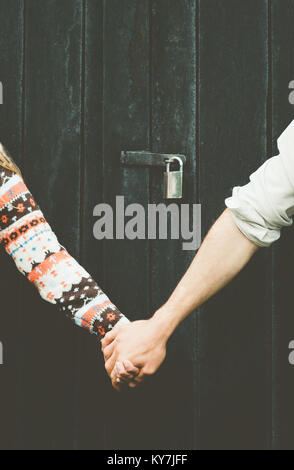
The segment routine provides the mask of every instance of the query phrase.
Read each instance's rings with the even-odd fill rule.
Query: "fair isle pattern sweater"
[[[43,299],[55,305],[79,326],[86,328],[89,332],[97,334],[100,339],[118,323],[129,322],[103,292],[92,278],[66,250],[61,246],[21,177],[17,174],[0,166],[0,243],[4,246],[6,251],[13,259],[18,269],[31,283],[35,285]]]

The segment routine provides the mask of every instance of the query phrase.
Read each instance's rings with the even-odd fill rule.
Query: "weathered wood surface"
[[[179,241],[136,240],[96,241],[93,236],[93,207],[102,201],[114,205],[117,194],[125,196],[125,205],[134,202],[144,205],[162,202],[162,170],[120,165],[121,150],[147,150],[153,153],[181,153],[187,157],[184,173],[184,202],[202,204],[202,231],[203,235],[224,208],[224,200],[235,184],[244,184],[253,170],[268,157],[276,153],[276,138],[293,117],[293,107],[288,100],[288,84],[294,77],[293,32],[294,4],[293,0],[113,0],[14,0],[0,0],[2,27],[0,33],[0,79],[4,87],[4,104],[0,106],[0,139],[9,149],[23,170],[28,184],[61,241],[89,270],[112,299],[131,320],[146,318],[165,301],[190,262],[194,253],[182,251]],[[158,375],[137,392],[116,395],[106,378],[102,357],[95,339],[73,326],[50,306],[45,304],[18,273],[5,254],[0,254],[2,267],[0,337],[4,347],[4,366],[0,365],[1,399],[0,449],[141,449],[145,448],[178,449],[294,449],[291,427],[293,419],[294,370],[288,363],[288,344],[294,337],[293,313],[291,307],[293,252],[293,229],[288,229],[273,250],[261,250],[235,281],[182,324],[169,344],[167,360]]]

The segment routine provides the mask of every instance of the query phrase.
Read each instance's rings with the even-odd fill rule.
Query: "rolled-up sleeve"
[[[238,186],[233,188],[232,196],[225,200],[225,204],[230,210],[237,226],[245,236],[259,246],[268,247],[274,242],[279,239],[282,227],[289,226],[293,223],[292,218],[294,214],[294,121],[293,121],[278,139],[278,143],[279,155],[273,157],[269,159],[250,176],[250,182],[244,186],[240,187]]]

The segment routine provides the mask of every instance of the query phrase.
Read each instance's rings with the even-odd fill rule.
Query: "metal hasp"
[[[158,167],[158,166],[163,167],[166,165],[166,160],[173,158],[177,158],[181,159],[182,163],[185,164],[186,162],[186,156],[179,154],[168,154],[154,153],[143,150],[144,151],[121,151],[121,164],[129,166],[133,166]]]
[[[164,199],[178,199],[182,198],[183,174],[183,167],[186,162],[186,157],[181,154],[166,154],[154,153],[146,151],[121,151],[121,164],[128,166],[155,167],[165,167],[166,169],[163,175],[163,195]],[[170,167],[173,163],[179,165],[179,171],[171,171]]]

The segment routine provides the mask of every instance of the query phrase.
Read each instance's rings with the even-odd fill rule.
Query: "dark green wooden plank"
[[[81,61],[80,57],[81,31],[81,0],[73,0],[40,2],[36,0],[28,0],[26,6],[25,97],[24,173],[29,186],[42,208],[47,219],[64,245],[74,257],[79,255],[80,145],[80,115]],[[77,329],[52,306],[40,300],[36,292],[26,285],[23,294],[23,316],[21,349],[22,353],[22,374],[20,387],[21,415],[23,435],[23,447],[37,449],[63,449],[72,448],[73,442],[75,359],[75,343],[78,336],[85,333]]]
[[[230,194],[232,186],[247,183],[249,174],[260,165],[267,155],[266,136],[268,68],[267,57],[267,1],[228,0],[221,2],[214,0],[200,1],[200,200],[202,205],[203,235],[224,208],[224,198]],[[265,262],[267,252],[263,249],[244,271],[222,292],[210,301],[201,309],[199,330],[201,362],[200,367],[200,432],[202,449],[263,449],[268,447],[270,398],[269,361],[270,316],[271,312],[267,300],[269,293],[265,274],[268,267]]]
[[[85,3],[83,14],[84,20],[83,48],[84,52],[83,74],[82,139],[82,155],[81,168],[83,172],[81,210],[82,218],[81,222],[82,234],[81,241],[83,266],[88,270],[101,286],[103,285],[102,252],[102,243],[95,240],[93,236],[93,209],[97,203],[102,202],[103,174],[102,152],[103,132],[102,109],[103,91],[103,0],[95,2],[90,0]],[[109,385],[107,380],[99,344],[94,338],[83,335],[79,340],[76,385],[75,405],[76,409],[75,434],[75,448],[82,449],[105,449],[105,437],[104,422],[107,417],[107,407],[101,406],[109,390]],[[90,406],[81,405],[86,403]]]
[[[196,20],[196,1],[179,2],[174,0],[152,1],[151,35],[152,41],[151,61],[152,117],[152,151],[163,153],[180,153],[186,155],[187,161],[184,171],[184,195],[181,203],[196,203]],[[153,447],[170,449],[179,448],[183,449],[196,447],[194,423],[194,413],[197,409],[197,397],[194,385],[194,354],[197,342],[194,327],[195,319],[191,316],[180,327],[169,344],[167,361],[153,382],[150,390],[148,402],[149,416],[145,416],[147,432],[153,435]],[[178,281],[185,271],[195,253],[191,251],[182,251],[181,240],[153,240],[151,244],[151,295],[153,311],[165,302]],[[161,169],[152,171],[151,188],[151,202],[157,204],[163,202],[163,173]],[[152,431],[154,421],[156,425]]]
[[[138,2],[134,0],[109,0],[104,2],[104,23],[103,56],[104,60],[103,77],[103,169],[102,175],[103,201],[109,203],[115,210],[115,196],[120,195],[125,196],[125,204],[139,203],[146,207],[148,200],[149,177],[147,169],[123,168],[120,164],[120,150],[138,150],[147,149],[149,142],[149,85],[148,76],[149,70],[148,1],[144,0]],[[132,321],[149,315],[149,276],[148,271],[149,261],[147,240],[108,240],[104,242],[103,270],[104,268],[103,288],[111,298]],[[102,396],[102,403],[105,403],[106,443],[107,448],[143,448],[149,445],[149,437],[145,431],[145,424],[143,420],[138,421],[138,411],[146,406],[146,391],[119,396],[108,387],[107,395]],[[91,245],[96,249],[101,242],[97,241]]]
[[[289,348],[289,342],[294,339],[294,327],[292,302],[293,280],[293,248],[294,236],[293,228],[285,230],[280,241],[276,244],[274,254],[274,305],[273,328],[273,448],[285,450],[294,448],[294,439],[292,429],[294,418],[293,396],[294,392],[294,368],[288,363]],[[276,142],[277,138],[293,119],[294,107],[289,102],[290,91],[288,86],[294,75],[294,62],[293,47],[294,33],[293,29],[294,11],[294,2],[290,0],[282,1],[273,0],[271,9],[272,19],[272,133],[273,155],[278,153]]]
[[[16,447],[19,438],[18,429],[19,394],[18,390],[19,358],[21,352],[18,347],[20,310],[18,301],[20,285],[19,276],[14,265],[5,252],[2,249],[0,254],[1,276],[0,294],[1,300],[0,329],[0,340],[3,344],[4,350],[4,365],[0,365],[0,414],[1,418],[0,435],[0,449],[12,449]],[[22,134],[22,69],[23,55],[23,2],[20,0],[13,3],[7,0],[1,0],[0,5],[1,24],[0,39],[0,80],[3,85],[3,102],[0,106],[0,140],[10,151],[20,165]]]

